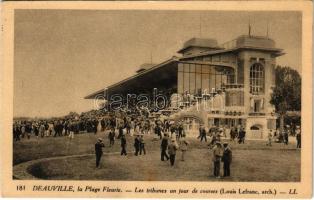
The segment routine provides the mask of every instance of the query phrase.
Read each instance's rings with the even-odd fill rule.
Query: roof
[[[191,47],[199,47],[213,49],[221,49],[218,45],[217,40],[209,38],[192,38],[188,40],[183,44],[183,48],[178,51],[177,52],[177,53],[181,53],[185,51],[187,49]]]
[[[149,63],[145,63],[141,65],[140,65],[139,69],[135,72],[139,73],[142,72],[155,66],[156,64]]]
[[[150,72],[154,70],[162,67],[173,62],[177,62],[178,60],[178,58],[174,56],[172,58],[165,61],[159,64],[152,66],[148,69],[142,72],[143,73],[138,73],[132,76],[122,80],[105,88],[99,90],[95,92],[84,97],[84,99],[92,99],[96,97],[96,96],[100,94],[104,94],[106,91],[106,90],[122,84],[133,79],[143,75]]]
[[[284,55],[283,49],[277,48],[276,49],[274,40],[270,39],[271,38],[261,36],[257,36],[241,35],[235,39],[225,43],[220,46],[225,48],[214,50],[207,51],[200,53],[191,55],[183,56],[181,59],[197,57],[209,55],[219,54],[229,52],[234,52],[239,50],[248,49],[249,49],[274,52],[275,56],[279,56]]]

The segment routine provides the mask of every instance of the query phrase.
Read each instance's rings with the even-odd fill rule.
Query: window
[[[264,93],[264,78],[265,80],[264,73],[264,67],[263,65],[259,63],[254,63],[250,68],[250,93],[255,94],[259,94]]]
[[[179,71],[178,74],[178,84],[177,89],[178,87],[178,92],[179,94],[183,94],[184,92],[184,87],[183,89],[184,85],[183,79],[184,81],[183,75],[184,73]]]
[[[216,89],[220,87],[227,82],[227,77],[224,73],[224,72],[219,71],[221,72],[216,71],[215,67],[210,65],[194,64],[183,63],[179,63],[178,66],[178,87],[177,89],[178,93],[190,92],[188,93],[193,94],[199,93],[199,91],[204,92],[205,89],[208,93],[212,91],[212,87]]]
[[[251,130],[260,130],[260,128],[258,126],[254,125],[255,126],[251,126],[250,129]]]

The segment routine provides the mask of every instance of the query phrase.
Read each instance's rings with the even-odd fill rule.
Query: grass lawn
[[[28,171],[36,174],[39,178],[59,180],[67,179],[76,180],[135,180],[168,181],[245,181],[300,181],[300,151],[295,149],[295,144],[284,145],[282,144],[275,144],[271,147],[266,146],[264,141],[246,141],[246,144],[230,143],[233,153],[233,162],[231,166],[231,177],[224,179],[215,179],[212,175],[211,153],[208,149],[206,143],[201,143],[194,138],[188,138],[190,144],[188,153],[184,162],[180,161],[180,151],[178,151],[176,163],[174,167],[170,167],[169,162],[165,162],[160,161],[160,153],[159,151],[160,141],[154,141],[152,136],[145,137],[147,154],[148,155],[135,157],[131,152],[127,157],[117,155],[104,155],[102,159],[102,165],[101,169],[95,169],[95,160],[94,156],[86,156],[49,161],[44,161],[31,166]],[[14,143],[14,164],[42,158],[67,155],[90,154],[94,153],[94,144],[97,138],[101,137],[105,138],[105,147],[104,152],[116,152],[120,151],[120,142],[118,139],[114,147],[109,147],[107,138],[104,133],[99,133],[95,136],[94,134],[84,134],[76,135],[73,141],[65,137],[32,139]],[[128,136],[128,151],[133,151],[133,138]]]

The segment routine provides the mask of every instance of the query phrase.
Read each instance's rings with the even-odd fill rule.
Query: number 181
[[[17,187],[17,191],[21,191],[25,190],[25,185],[18,185]]]

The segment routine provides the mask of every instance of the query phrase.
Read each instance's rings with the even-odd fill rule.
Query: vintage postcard
[[[76,197],[151,198],[310,198],[312,194],[312,3],[308,1],[281,1],[139,2],[6,2],[2,3],[1,28],[2,39],[1,88],[1,146],[2,150],[1,175],[1,192],[4,197]]]

